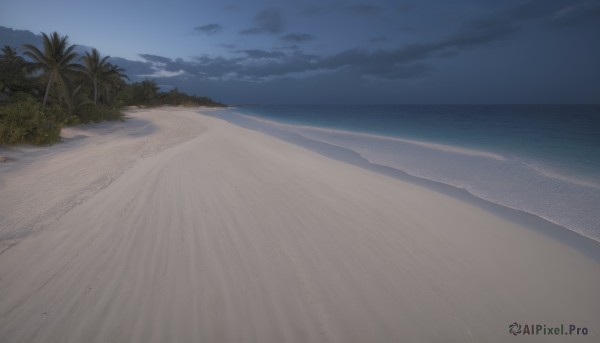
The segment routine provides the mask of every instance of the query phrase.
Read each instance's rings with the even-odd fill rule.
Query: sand
[[[52,147],[3,149],[0,154],[12,158],[0,167],[0,342],[470,342],[551,341],[600,342],[600,264],[569,245],[478,206],[411,183],[339,162],[277,139],[184,109],[163,108],[151,110],[129,110],[127,122],[85,126],[64,131],[65,142]],[[544,336],[512,337],[508,327],[514,321],[522,324],[575,325],[588,328],[587,336]]]

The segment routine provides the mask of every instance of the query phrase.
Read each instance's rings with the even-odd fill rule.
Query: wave
[[[576,177],[570,175],[566,175],[563,173],[552,169],[546,166],[539,164],[531,162],[523,162],[526,166],[545,176],[582,186],[587,187],[594,188],[600,190],[600,183],[592,180]]]
[[[505,157],[499,154],[485,151],[468,148],[437,143],[388,136],[366,133],[335,129],[322,128],[310,126],[282,124],[262,119],[257,119],[282,128],[286,128],[290,130],[309,130],[333,134],[346,135],[356,137],[362,137],[392,141],[405,143],[448,152],[466,155],[489,158],[499,160],[505,160]]]

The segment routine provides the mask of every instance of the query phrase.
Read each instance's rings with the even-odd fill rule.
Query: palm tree
[[[103,90],[103,97],[105,103],[110,103],[109,94],[115,93],[125,85],[123,79],[129,79],[125,73],[125,70],[117,66],[110,63],[107,63],[105,70],[102,74],[102,78],[100,79],[99,88]]]
[[[107,93],[116,88],[122,82],[121,78],[127,78],[123,69],[109,63],[108,60],[110,56],[101,57],[101,56],[97,49],[93,48],[90,54],[88,51],[82,58],[83,62],[84,62],[82,70],[92,82],[93,88],[93,96],[94,104],[96,105],[98,101],[100,91],[102,90],[104,94],[104,101],[107,102]]]
[[[2,54],[0,56],[0,92],[10,93],[16,90],[25,90],[29,86],[25,71],[26,63],[22,57],[18,55],[16,49],[6,45],[1,50]]]
[[[98,94],[98,85],[99,79],[101,79],[107,68],[108,61],[109,55],[102,58],[100,54],[97,49],[93,48],[91,53],[87,52],[85,54],[81,59],[83,60],[83,72],[89,77],[92,82],[93,86],[94,96],[93,95],[94,104],[97,104]]]
[[[5,45],[2,49],[2,54],[1,56],[2,60],[13,62],[11,61],[22,61],[22,57],[18,56],[16,48],[13,48],[7,45]]]
[[[108,72],[111,77],[124,78],[129,79],[127,75],[125,73],[125,69],[119,67],[115,65],[109,63],[108,66]]]
[[[48,78],[48,83],[46,89],[42,107],[47,104],[49,92],[52,85],[58,86],[64,94],[65,88],[65,79],[69,73],[77,71],[80,68],[78,64],[74,64],[70,62],[78,55],[74,51],[75,45],[68,46],[68,36],[60,36],[56,31],[49,36],[42,32],[44,51],[42,52],[36,47],[30,44],[26,44],[23,46],[25,50],[25,55],[29,57],[33,60],[32,66],[32,70],[37,70],[42,69]]]

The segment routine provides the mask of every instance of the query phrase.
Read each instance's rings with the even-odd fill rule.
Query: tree
[[[141,85],[143,101],[148,103],[157,97],[159,88],[157,84],[154,80],[145,80],[141,82]]]
[[[82,57],[83,65],[82,72],[88,77],[92,84],[93,92],[93,102],[96,106],[100,97],[101,92],[104,96],[104,103],[108,102],[109,94],[112,91],[122,86],[122,78],[127,78],[123,69],[116,66],[108,62],[109,56],[102,57],[97,49],[93,48],[91,52],[86,52],[85,56]]]
[[[77,115],[84,106],[91,104],[88,97],[82,93],[82,88],[81,84],[75,84],[70,81],[67,81],[66,86],[67,90],[65,93],[65,102],[68,116]],[[68,117],[63,119],[69,119]]]
[[[9,94],[15,91],[19,91],[28,90],[29,86],[30,86],[29,81],[26,77],[25,68],[27,64],[23,58],[17,54],[16,49],[9,46],[4,46],[1,51],[0,60],[0,92],[5,92]]]
[[[110,56],[106,56],[102,58],[100,54],[97,49],[93,48],[91,52],[92,53],[86,52],[85,55],[81,58],[83,62],[83,71],[90,79],[92,83],[93,87],[93,100],[94,104],[97,104],[98,96],[98,85],[99,79],[102,79],[107,69],[109,63],[107,61]]]
[[[124,87],[125,83],[123,79],[129,79],[125,73],[125,70],[117,66],[110,63],[107,63],[105,70],[100,81],[99,87],[102,91],[103,97],[105,103],[110,103],[118,91],[120,91]]]
[[[23,60],[18,54],[16,50],[16,48],[13,48],[7,45],[5,45],[2,49],[2,55],[1,57],[3,61],[13,62],[16,61],[23,61]]]
[[[46,89],[42,106],[47,104],[50,89],[54,84],[58,94],[64,94],[66,87],[66,79],[69,74],[75,72],[81,68],[81,66],[70,62],[78,56],[74,51],[75,45],[68,46],[68,36],[61,36],[55,31],[49,36],[42,32],[44,51],[42,52],[36,47],[30,44],[26,44],[23,46],[25,50],[25,55],[31,58],[33,62],[31,65],[33,71],[41,69],[48,78]]]

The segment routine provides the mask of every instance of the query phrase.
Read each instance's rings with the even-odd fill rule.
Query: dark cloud
[[[113,57],[109,58],[110,63],[111,63],[124,69],[132,81],[136,81],[136,76],[141,75],[148,74],[152,72],[152,68],[150,67],[150,63],[146,62],[134,61],[118,57]]]
[[[558,2],[547,0],[531,0],[523,2],[519,5],[502,10],[487,16],[480,17],[467,21],[461,25],[455,34],[439,41],[441,47],[447,48],[449,47],[462,49],[486,44],[504,40],[509,38],[521,30],[524,23],[531,20],[542,19],[546,17],[555,10]]]
[[[143,58],[147,61],[151,62],[166,63],[171,63],[172,61],[172,59],[156,55],[148,54],[139,54],[139,56]]]
[[[550,19],[549,24],[552,27],[564,27],[590,23],[600,23],[600,1],[583,1],[583,2],[565,7],[558,10],[554,13]]]
[[[201,26],[195,27],[194,30],[197,33],[212,35],[217,33],[223,30],[223,28],[220,24],[212,23],[214,24],[209,24]]]
[[[219,47],[222,47],[228,49],[236,49],[238,46],[235,44],[228,44],[224,43],[222,44],[218,44]]]
[[[589,23],[600,23],[600,0],[585,0],[577,2],[573,1],[557,0],[528,0],[519,5],[507,9],[499,12],[487,18],[489,20],[501,21],[505,23],[512,22],[522,22],[530,20],[541,20],[548,27],[555,28],[559,28]]]
[[[276,47],[276,49],[281,50],[299,50],[300,48],[300,46],[295,44],[291,44],[289,45],[283,45]]]
[[[334,54],[323,56],[305,53],[296,47],[289,49],[268,50],[256,49],[236,50],[242,56],[228,57],[199,56],[192,61],[174,60],[164,57],[146,54],[140,55],[146,60],[154,75],[177,76],[179,72],[182,77],[192,76],[217,80],[267,81],[284,77],[299,77],[321,73],[334,73],[341,72],[353,74],[368,79],[392,80],[414,78],[428,73],[431,69],[431,59],[452,57],[465,50],[508,39],[519,29],[511,21],[504,19],[504,15],[474,20],[466,23],[453,34],[431,42],[408,44],[398,48],[384,50],[350,49]],[[300,34],[290,34],[282,37],[288,37],[288,41],[301,41],[305,38]],[[384,42],[386,37],[375,37],[372,42]]]
[[[187,67],[185,61],[178,59],[174,60],[169,58],[150,54],[141,54],[139,55],[147,61],[144,67],[136,66],[136,73],[134,77],[143,78],[169,78],[176,77],[187,74]],[[131,69],[124,69],[129,73],[131,73]]]
[[[315,15],[329,13],[344,13],[362,16],[374,16],[378,15],[383,12],[383,8],[364,2],[349,4],[343,1],[335,1],[316,6],[305,7],[305,8],[301,10],[301,14],[308,15]]]
[[[270,82],[279,78],[301,78],[324,73],[343,73],[365,79],[392,80],[415,78],[429,73],[434,59],[447,58],[458,55],[466,50],[509,40],[520,30],[519,25],[522,21],[540,17],[551,12],[546,8],[542,11],[537,7],[520,6],[466,22],[453,33],[439,39],[427,42],[409,44],[393,49],[368,50],[355,48],[324,56],[305,53],[298,46],[274,48],[270,50],[258,49],[234,50],[239,55],[231,57],[199,56],[190,61],[174,60],[164,57],[147,54],[140,55],[145,59],[144,66],[136,66],[137,75],[163,75],[167,77],[178,78],[195,77],[199,79],[253,81]],[[273,33],[283,29],[283,23],[279,11],[267,8],[256,15],[256,27],[249,29],[261,33]],[[298,33],[290,33],[279,38],[283,41],[298,43],[312,39],[310,35]],[[387,37],[373,37],[371,43],[382,43],[387,41]],[[220,45],[232,50],[237,47],[231,45]]]
[[[151,70],[158,74],[165,69],[167,75],[185,71],[181,77],[192,76],[216,80],[271,81],[278,78],[295,77],[303,77],[324,73],[341,73],[352,74],[364,79],[395,80],[419,77],[431,71],[434,59],[449,58],[460,54],[467,50],[501,42],[509,42],[521,28],[522,23],[529,20],[543,18],[556,12],[558,7],[553,7],[541,1],[533,0],[511,8],[465,22],[453,33],[433,41],[409,44],[393,49],[368,50],[355,48],[324,56],[305,53],[295,45],[289,48],[281,47],[270,50],[255,49],[237,50],[239,56],[229,57],[200,56],[191,61],[174,60],[146,54],[140,56],[145,58]],[[283,30],[283,20],[278,10],[270,8],[258,13],[255,18],[255,27],[248,29],[248,33],[273,33]],[[279,38],[284,41],[298,43],[312,39],[310,35],[298,33],[290,33]],[[373,44],[387,42],[387,37],[375,37],[370,40]],[[365,13],[374,13],[375,9],[368,7],[353,7]],[[581,8],[565,10],[563,15],[581,13]],[[161,63],[161,70],[157,70],[157,63]],[[230,49],[236,47],[222,45]]]
[[[232,58],[227,58],[220,56],[215,57],[209,56],[197,56],[193,61],[185,62],[190,73],[200,78],[221,79],[230,77],[239,78],[237,72],[242,65],[241,62],[247,61],[247,58],[236,57]]]
[[[252,59],[269,58],[280,58],[285,56],[285,54],[281,52],[277,51],[269,51],[257,49],[249,49],[247,50],[240,50],[237,52],[242,53],[243,53],[248,57]]]
[[[312,82],[318,80],[341,80],[388,82],[421,77],[430,73],[435,59],[448,58],[458,55],[467,50],[499,42],[507,42],[520,30],[523,23],[532,19],[553,20],[559,25],[568,25],[583,18],[593,18],[595,8],[588,1],[568,7],[551,6],[539,1],[529,1],[519,6],[501,11],[463,23],[455,32],[433,41],[409,44],[393,49],[372,50],[355,48],[328,55],[317,55],[304,52],[296,45],[282,46],[272,49],[240,49],[234,44],[220,44],[236,54],[230,57],[202,55],[189,60],[175,59],[149,54],[139,54],[145,61],[130,61],[122,59],[111,59],[112,62],[126,69],[133,82],[150,76],[168,85],[199,84],[216,81],[241,85],[247,82],[277,84],[288,84],[299,78]],[[255,27],[248,29],[248,33],[279,33],[283,31],[284,23],[278,10],[271,8],[259,12],[255,18]],[[279,37],[281,42],[300,43],[315,39],[310,34],[290,33]],[[389,38],[381,36],[371,38],[370,43],[387,43]],[[364,15],[374,15],[368,7],[361,7]],[[208,32],[212,29],[209,25],[201,26]]]
[[[289,42],[298,43],[300,43],[310,41],[315,39],[316,38],[312,35],[303,33],[291,33],[281,37],[281,40]]]
[[[464,25],[458,32],[446,39],[444,39],[439,42],[440,46],[446,48],[446,47],[467,48],[492,43],[507,38],[521,29],[519,27],[509,22],[503,20],[487,19],[480,20],[474,20]]]
[[[254,18],[255,26],[251,28],[241,31],[240,34],[259,34],[263,33],[274,34],[282,33],[284,30],[284,22],[283,17],[280,10],[274,7],[270,7],[258,12]]]
[[[281,54],[279,58],[275,59],[270,59],[264,60],[264,63],[254,64],[250,64],[244,63],[238,64],[236,70],[241,79],[249,80],[262,81],[280,77],[290,76],[290,74],[307,72],[317,70],[314,68],[318,67],[318,57],[313,55],[309,55],[299,51],[294,51],[287,54]]]
[[[241,36],[242,35],[246,35],[259,34],[265,33],[266,32],[262,29],[258,28],[250,28],[240,31]]]

